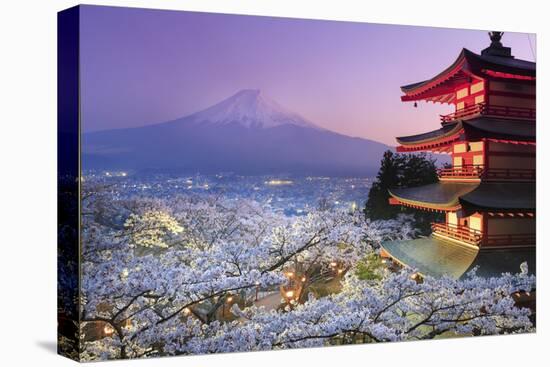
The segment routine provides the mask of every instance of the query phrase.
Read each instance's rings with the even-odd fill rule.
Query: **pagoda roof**
[[[476,274],[482,277],[495,277],[507,272],[512,273],[518,273],[522,262],[527,262],[530,274],[536,272],[535,249],[514,249],[485,251],[462,245],[431,236],[405,241],[391,241],[382,243],[381,247],[394,259],[403,265],[416,270],[422,275],[436,277],[449,276],[456,279],[463,278],[472,270],[477,267]]]
[[[483,138],[493,139],[514,142],[530,142],[534,143],[536,140],[536,126],[534,122],[523,120],[497,118],[485,116],[480,116],[466,120],[457,120],[456,122],[446,123],[439,129],[419,134],[408,136],[397,137],[396,141],[405,148],[397,150],[418,150],[431,149],[446,145],[459,139],[464,132],[468,140],[479,140]]]
[[[445,138],[451,137],[461,131],[462,126],[458,122],[446,124],[442,127],[436,130],[431,131],[424,133],[409,136],[397,137],[396,141],[402,145],[412,145],[429,143],[438,140]]]
[[[524,120],[519,120],[484,117],[478,117],[467,120],[460,121],[468,138],[487,138],[502,139],[520,141],[536,141],[536,127],[535,123]]]
[[[536,208],[536,188],[534,182],[467,182],[439,181],[439,182],[418,187],[389,189],[389,194],[401,204],[414,207],[446,211],[447,210],[456,210],[461,206],[469,210],[500,211],[526,211],[533,212]]]
[[[511,210],[530,211],[535,211],[536,207],[536,187],[534,182],[482,182],[476,189],[460,196],[459,201],[461,205],[470,209],[477,209],[501,211]]]
[[[472,191],[478,187],[480,183],[447,182],[441,181],[439,182],[418,187],[406,188],[399,188],[389,190],[390,195],[402,204],[411,206],[437,210],[456,210],[460,205],[459,198],[464,195]]]
[[[490,77],[503,77],[510,75],[528,80],[534,80],[536,76],[536,63],[515,58],[511,56],[501,56],[486,54],[479,55],[469,50],[464,48],[460,53],[455,61],[447,68],[432,78],[423,81],[401,86],[401,91],[406,94],[401,97],[402,101],[427,100],[449,103],[453,102],[455,97],[454,90],[455,87],[468,81],[473,77],[484,79]]]

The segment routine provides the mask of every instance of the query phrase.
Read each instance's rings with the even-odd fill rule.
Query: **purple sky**
[[[438,114],[450,111],[450,106],[420,103],[418,109],[400,101],[400,86],[432,77],[451,64],[457,57],[462,47],[478,52],[490,44],[486,31],[479,31],[327,21],[120,8],[83,6],[81,19],[82,107],[83,131],[90,131],[147,125],[182,117],[212,105],[242,89],[259,89],[282,105],[298,113],[322,127],[352,136],[363,137],[395,145],[394,137],[432,130],[438,127]],[[503,42],[517,58],[534,61],[527,33],[504,33]],[[532,46],[536,47],[534,35],[530,35]]]

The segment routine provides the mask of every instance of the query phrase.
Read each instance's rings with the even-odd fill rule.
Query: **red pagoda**
[[[501,42],[502,32],[490,32],[491,45],[479,54],[463,49],[453,64],[431,79],[401,87],[403,94],[401,101],[430,101],[455,105],[455,112],[441,116],[441,127],[436,130],[411,136],[397,137],[397,152],[429,152],[451,154],[451,166],[438,171],[438,183],[412,188],[399,188],[390,190],[390,204],[411,207],[420,210],[437,211],[445,214],[445,223],[432,223],[432,235],[412,240],[383,243],[381,254],[402,265],[417,269],[421,275],[460,277],[476,266],[480,276],[498,275],[504,272],[518,272],[520,263],[527,261],[531,272],[535,271],[535,231],[536,63],[514,58],[509,47],[504,47]]]

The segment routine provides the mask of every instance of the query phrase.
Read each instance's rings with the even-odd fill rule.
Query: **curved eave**
[[[408,147],[419,147],[424,146],[429,147],[435,144],[449,143],[458,139],[462,131],[462,127],[461,123],[455,123],[446,125],[439,129],[425,133],[401,137],[397,137],[396,140],[401,146]]]
[[[496,183],[490,182],[482,182],[475,190],[463,195],[459,199],[460,205],[470,210],[496,211],[498,212],[507,211],[532,212],[536,211],[536,184],[533,182],[511,182],[507,183],[501,182]]]
[[[468,139],[479,139],[483,138],[494,139],[499,139],[512,142],[536,143],[536,123],[523,120],[515,120],[486,117],[479,117],[465,121],[461,121],[464,131]]]
[[[535,258],[536,252],[532,249],[515,249],[491,251],[478,250],[431,236],[429,237],[405,241],[390,241],[382,243],[381,247],[387,255],[397,262],[404,266],[414,269],[424,276],[440,277],[447,276],[457,279],[464,277],[476,267],[476,274],[484,278],[499,276],[503,273],[516,273],[520,271],[520,265],[524,262],[528,262],[529,273],[535,274],[536,270]]]
[[[437,182],[433,184],[411,188],[405,188],[388,190],[389,194],[395,201],[401,205],[429,210],[444,211],[454,211],[459,209],[461,205],[459,200],[460,196],[467,194],[477,187],[480,183]]]
[[[393,195],[390,191],[390,195],[399,203],[397,204],[408,207],[413,208],[424,210],[440,212],[453,211],[458,211],[461,207],[459,203],[453,204],[437,204],[420,201],[410,200],[397,197],[399,196]]]
[[[402,86],[401,90],[405,95],[401,97],[401,101],[413,101],[427,99],[439,101],[448,103],[453,101],[444,96],[452,92],[454,96],[454,89],[444,87],[456,77],[460,77],[471,76],[483,79],[494,77],[500,72],[503,76],[507,74],[521,76],[530,78],[534,80],[536,76],[536,63],[512,58],[483,55],[476,54],[463,48],[456,60],[446,69],[432,78],[427,80]]]
[[[461,71],[468,72],[465,54],[466,49],[463,49],[455,61],[446,69],[432,78],[419,82],[403,86],[401,86],[401,91],[406,94],[400,98],[403,101],[413,101],[420,100],[439,95],[447,94],[455,90],[445,90],[441,87]],[[433,90],[437,88],[439,90]]]

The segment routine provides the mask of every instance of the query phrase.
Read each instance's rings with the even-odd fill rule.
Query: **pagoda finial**
[[[489,36],[491,40],[491,46],[494,47],[501,47],[503,46],[501,42],[500,41],[504,32],[490,31],[492,32],[488,32]]]
[[[491,56],[508,57],[512,58],[513,57],[511,53],[511,48],[507,47],[504,47],[501,41],[502,35],[503,37],[504,32],[492,31],[488,32],[491,42],[490,46],[482,51],[481,54],[485,56]]]

